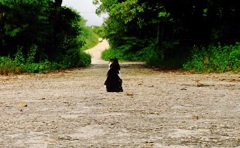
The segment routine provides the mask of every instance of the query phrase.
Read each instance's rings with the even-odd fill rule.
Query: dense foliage
[[[93,32],[100,36],[102,38],[104,38],[105,37],[104,26],[93,26],[92,29],[93,27]]]
[[[163,66],[180,67],[187,61],[194,47],[204,47],[205,50],[210,50],[215,49],[214,52],[219,52],[220,48],[217,47],[219,43],[223,46],[233,45],[240,40],[240,2],[233,0],[228,1],[222,0],[162,0],[155,1],[157,0],[148,1],[150,0],[94,0],[93,3],[98,5],[97,14],[108,12],[109,16],[104,25],[105,35],[109,40],[113,51],[106,51],[107,54],[116,53],[120,58],[134,60],[142,60],[146,61],[150,64]],[[240,50],[238,45],[236,49]],[[211,47],[216,46],[216,49]],[[212,46],[208,48],[211,44]]]
[[[83,51],[91,48],[97,45],[98,43],[98,39],[100,35],[99,34],[95,32],[93,28],[88,26],[85,26],[83,29],[82,36],[85,41],[85,43],[83,47],[81,48]]]
[[[43,0],[39,1],[35,0],[0,0],[0,48],[1,66],[4,66],[4,63],[11,63],[12,67],[16,66],[17,67],[23,71],[30,71],[32,72],[45,71],[58,68],[69,68],[81,66],[86,66],[90,64],[90,56],[79,50],[85,43],[85,39],[82,34],[84,33],[85,22],[81,16],[75,11],[69,8],[61,6],[62,0]]]
[[[224,46],[219,45],[217,46],[212,46],[212,45],[207,48],[201,47],[203,48],[194,47],[193,51],[192,52],[192,57],[187,63],[183,65],[183,68],[187,70],[191,70],[199,72],[214,72],[219,71],[217,72],[236,71],[240,71],[240,46],[238,42],[236,45]]]

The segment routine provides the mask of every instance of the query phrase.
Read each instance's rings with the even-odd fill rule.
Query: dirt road
[[[107,93],[103,85],[108,68],[107,62],[97,59],[95,54],[93,64],[90,68],[70,70],[69,71],[47,74],[32,74],[8,76],[0,76],[0,147],[5,148],[68,148],[95,147],[108,148],[117,147],[148,148],[152,147],[157,148],[187,148],[210,147],[240,147],[240,78],[239,74],[192,74],[185,72],[166,72],[155,69],[148,68],[141,63],[121,63],[124,93]],[[107,46],[107,42],[103,42],[93,49],[100,51]]]

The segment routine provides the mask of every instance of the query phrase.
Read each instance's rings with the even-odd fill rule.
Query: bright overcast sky
[[[101,15],[99,18],[99,16],[95,14],[96,6],[92,4],[92,0],[63,0],[62,6],[67,6],[72,8],[78,11],[83,18],[87,21],[86,24],[87,26],[98,25],[96,26],[101,26],[103,22],[103,18],[105,18],[108,16],[106,15]]]

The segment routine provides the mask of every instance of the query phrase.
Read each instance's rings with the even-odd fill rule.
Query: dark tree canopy
[[[54,3],[56,6],[61,6],[62,4],[62,0],[55,0]]]
[[[219,43],[227,45],[240,41],[240,3],[235,0],[170,0],[94,0],[94,4],[98,5],[97,13],[108,12],[109,16],[104,25],[106,37],[109,38],[111,44],[114,49],[118,49],[127,54],[131,53],[135,54],[144,49],[154,48],[156,54],[159,54],[161,59],[173,58],[189,51],[193,45],[202,46],[206,46]]]
[[[79,49],[84,45],[84,40],[80,37],[84,26],[85,22],[81,16],[75,11],[69,8],[61,6],[62,0],[17,0],[0,0],[0,56],[9,56],[13,58],[15,57],[17,53],[21,52],[26,59],[32,51],[36,49],[35,62],[38,62],[48,60],[54,62],[61,62],[66,61],[73,66],[73,65],[77,63],[67,61],[75,58],[78,62],[78,55]]]

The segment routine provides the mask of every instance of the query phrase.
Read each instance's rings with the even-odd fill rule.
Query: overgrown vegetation
[[[0,74],[7,75],[10,73],[13,73],[18,74],[23,72],[24,70],[22,66],[15,61],[14,61],[11,59],[7,57],[0,57]]]
[[[100,36],[98,37],[105,38],[104,26],[94,26],[92,28],[94,33],[96,33],[98,35]]]
[[[217,56],[217,50],[221,50],[218,43],[222,44],[221,48],[234,47],[236,46],[234,44],[240,40],[240,8],[240,3],[233,0],[228,1],[222,0],[218,1],[208,0],[194,1],[196,0],[182,0],[160,1],[138,0],[126,0],[122,1],[116,0],[94,0],[94,4],[98,5],[97,14],[108,12],[109,16],[104,24],[104,30],[106,38],[110,41],[111,49],[104,52],[102,57],[106,58],[114,56],[124,60],[142,60],[147,62],[148,64],[167,68],[182,68],[183,64],[188,65],[195,63],[192,61],[186,61],[192,53],[193,58],[196,54],[205,55],[205,49]],[[208,71],[223,71],[236,69],[228,66],[224,68],[219,65],[214,65],[216,66]],[[231,50],[227,50],[225,55],[229,55]],[[191,69],[191,66],[187,66],[187,69]],[[214,60],[211,56],[209,60]],[[237,65],[238,63],[230,65]]]
[[[81,49],[85,43],[85,39],[89,38],[88,29],[85,24],[85,20],[76,11],[66,7],[61,6],[62,1],[54,0],[56,1],[48,0],[35,1],[29,0],[0,0],[0,55],[1,59],[0,64],[0,73],[4,74],[26,72],[45,72],[61,68],[62,69],[84,66],[88,66],[91,62],[90,55],[84,53]]]
[[[107,50],[103,51],[102,56],[103,59],[106,60],[110,59],[111,58],[118,58],[120,60],[125,61],[123,60],[138,61],[145,61],[149,64],[153,61],[154,57],[155,56],[157,55],[156,51],[150,46],[142,49],[143,50],[137,50],[134,52],[132,52],[128,49],[131,48],[133,46],[138,44],[139,43],[133,40],[132,43],[133,43],[132,45],[129,38],[128,44],[122,46],[116,49],[111,48]],[[147,61],[150,59],[151,59],[151,61]],[[155,44],[151,45],[154,46],[154,45]],[[156,58],[155,60],[157,60]]]
[[[84,26],[83,35],[85,42],[84,46],[80,49],[85,50],[86,50],[91,48],[95,46],[97,43],[98,45],[98,42],[99,34],[95,32],[93,28],[88,26],[86,26],[85,28]]]
[[[238,42],[236,45],[222,46],[220,44],[217,46],[213,46],[211,45],[207,48],[201,47],[203,48],[194,47],[194,49],[192,53],[192,57],[190,59],[187,63],[183,65],[183,68],[187,70],[192,70],[196,72],[217,72],[236,71],[240,71],[240,45]]]

